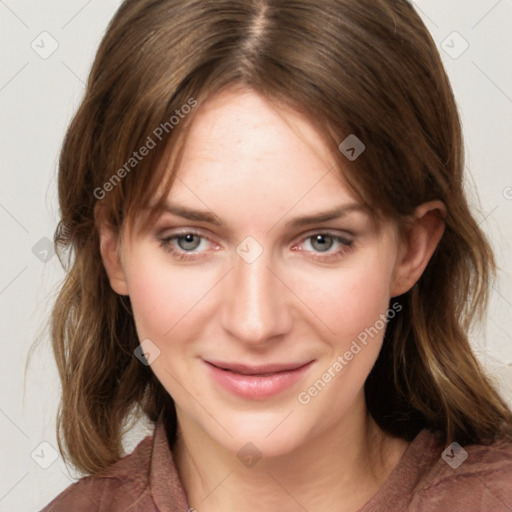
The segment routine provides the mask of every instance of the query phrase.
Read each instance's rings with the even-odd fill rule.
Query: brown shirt
[[[468,458],[455,468],[460,453],[449,450],[442,459],[443,447],[429,431],[423,429],[406,449],[397,465],[381,488],[358,512],[512,512],[512,445],[504,441],[495,442],[492,446],[473,445],[464,447]],[[154,436],[145,438],[130,455],[126,456],[102,474],[83,478],[66,489],[42,511],[47,512],[187,512],[189,508],[184,490],[172,457],[163,425],[157,425]]]

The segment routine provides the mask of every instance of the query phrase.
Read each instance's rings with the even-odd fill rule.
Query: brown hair
[[[91,70],[84,99],[69,128],[62,148],[59,170],[59,194],[62,219],[54,238],[63,260],[67,248],[69,270],[52,315],[52,340],[63,389],[58,421],[60,447],[76,467],[87,473],[95,473],[114,463],[122,454],[122,439],[127,420],[138,411],[153,421],[164,420],[172,440],[177,428],[173,401],[149,368],[133,355],[139,343],[128,298],[113,293],[100,257],[95,207],[99,200],[103,217],[117,230],[149,203],[162,182],[164,170],[160,164],[167,148],[178,156],[180,143],[202,102],[223,88],[237,84],[251,88],[275,103],[306,114],[331,143],[345,178],[361,199],[380,216],[403,222],[422,203],[436,198],[447,204],[446,231],[425,272],[412,290],[396,299],[404,310],[389,322],[380,356],[367,380],[365,390],[369,411],[382,428],[394,435],[410,440],[423,426],[441,432],[445,441],[489,443],[502,434],[512,438],[512,417],[509,409],[488,381],[470,348],[467,335],[471,321],[483,314],[494,266],[492,251],[469,210],[463,190],[463,147],[460,123],[452,91],[432,38],[408,0],[215,0],[125,0],[108,27]],[[351,163],[336,148],[348,134],[355,134],[366,146],[365,153]],[[133,154],[152,139],[155,144],[144,158],[131,161]],[[172,172],[165,191],[171,186]]]

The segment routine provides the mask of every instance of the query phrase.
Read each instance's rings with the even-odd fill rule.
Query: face
[[[254,92],[232,91],[220,93],[201,106],[186,142],[184,154],[165,210],[153,225],[122,234],[119,270],[107,265],[113,289],[130,296],[140,340],[144,340],[152,361],[152,370],[175,401],[181,427],[193,425],[211,439],[234,452],[250,441],[266,455],[284,454],[339,424],[348,426],[364,401],[363,385],[380,351],[390,299],[396,293],[401,251],[395,226],[386,223],[378,233],[373,230],[370,218],[340,178],[329,149],[307,120],[290,111],[278,110]]]

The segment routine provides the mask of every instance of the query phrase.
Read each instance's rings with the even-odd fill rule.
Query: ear
[[[430,201],[419,206],[416,210],[410,226],[406,228],[406,232],[402,239],[392,284],[391,293],[392,297],[408,292],[420,278],[437,246],[444,232],[445,227],[444,218],[446,214],[446,206],[440,201]]]
[[[128,289],[120,255],[119,235],[107,221],[103,217],[97,207],[95,213],[100,242],[100,251],[103,263],[110,282],[111,288],[120,295],[128,295]]]

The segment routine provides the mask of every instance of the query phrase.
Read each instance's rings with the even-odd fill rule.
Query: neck
[[[217,444],[193,422],[183,422],[174,450],[174,458],[191,507],[203,512],[258,511],[307,510],[311,512],[330,510],[338,512],[354,512],[376,493],[397,463],[407,444],[401,440],[391,438],[380,429],[369,415],[364,405],[350,415],[350,420],[329,427],[320,434],[283,456],[263,458],[253,467],[245,467],[235,455]]]

